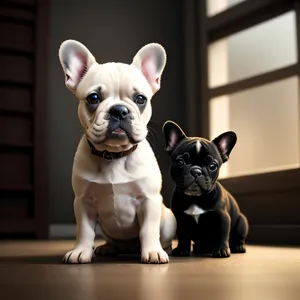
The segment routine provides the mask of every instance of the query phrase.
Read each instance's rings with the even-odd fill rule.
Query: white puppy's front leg
[[[160,227],[162,208],[162,199],[161,195],[157,195],[152,198],[146,198],[142,203],[139,211],[138,212],[138,218],[140,225],[140,230],[141,254],[141,261],[144,263],[168,263],[169,259],[168,255],[163,249],[160,242]]]
[[[93,256],[94,250],[95,229],[97,220],[97,213],[94,207],[93,203],[86,199],[79,198],[75,198],[74,205],[74,209],[76,221],[77,228],[76,233],[76,244],[73,250],[68,252],[64,257],[64,263],[87,263],[91,262]]]

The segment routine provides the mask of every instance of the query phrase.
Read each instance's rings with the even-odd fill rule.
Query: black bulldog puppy
[[[175,185],[171,204],[171,208],[177,220],[177,229],[178,247],[173,250],[172,256],[190,256],[191,242],[194,242],[193,252],[196,254],[212,254],[212,256],[221,258],[230,256],[230,253],[245,253],[245,239],[248,233],[248,222],[245,216],[241,213],[238,205],[233,197],[217,180],[221,165],[227,161],[232,150],[236,143],[237,137],[235,133],[231,131],[223,133],[212,141],[207,140],[199,137],[187,137],[180,127],[175,123],[171,121],[167,121],[163,127],[163,131],[166,143],[166,150],[169,154],[172,161],[170,173]]]

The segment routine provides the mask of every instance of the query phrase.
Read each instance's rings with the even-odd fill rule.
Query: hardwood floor
[[[170,263],[166,265],[140,265],[138,257],[122,257],[112,260],[102,259],[87,265],[65,265],[60,263],[64,253],[73,247],[74,241],[20,242],[1,241],[0,246],[0,300],[13,299],[47,300],[51,299],[78,300],[101,299],[105,300],[128,299],[155,300],[222,299],[235,300],[252,299],[256,300],[299,299],[300,291],[300,249],[278,247],[248,246],[246,254],[236,254],[227,259],[218,259],[193,257],[187,258],[179,258],[171,257]],[[102,242],[98,241],[96,246]]]

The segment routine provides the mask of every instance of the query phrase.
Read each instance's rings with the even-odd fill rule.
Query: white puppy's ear
[[[89,69],[96,61],[94,57],[86,47],[82,44],[74,40],[65,40],[61,45],[59,51],[59,58],[63,69],[65,74],[65,84],[72,92],[76,91],[78,85]]]
[[[139,50],[133,59],[132,65],[136,66],[143,74],[152,88],[154,94],[156,92],[160,89],[161,76],[166,64],[166,53],[164,49],[160,44],[154,43],[150,43]]]

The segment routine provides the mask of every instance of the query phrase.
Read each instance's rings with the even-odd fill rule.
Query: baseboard
[[[247,242],[251,244],[272,245],[283,245],[300,246],[300,225],[251,225],[249,229],[249,233],[247,238]]]
[[[49,230],[49,238],[52,239],[65,239],[76,238],[76,225],[74,224],[51,224]],[[96,230],[96,236],[97,238],[101,238],[101,233],[99,228],[97,225]]]
[[[247,243],[251,244],[272,245],[285,245],[300,246],[300,225],[251,225],[249,230],[249,234],[247,239]],[[50,224],[49,237],[51,239],[65,239],[76,238],[76,224]],[[102,238],[101,233],[99,228],[97,225],[96,232],[96,238]]]

